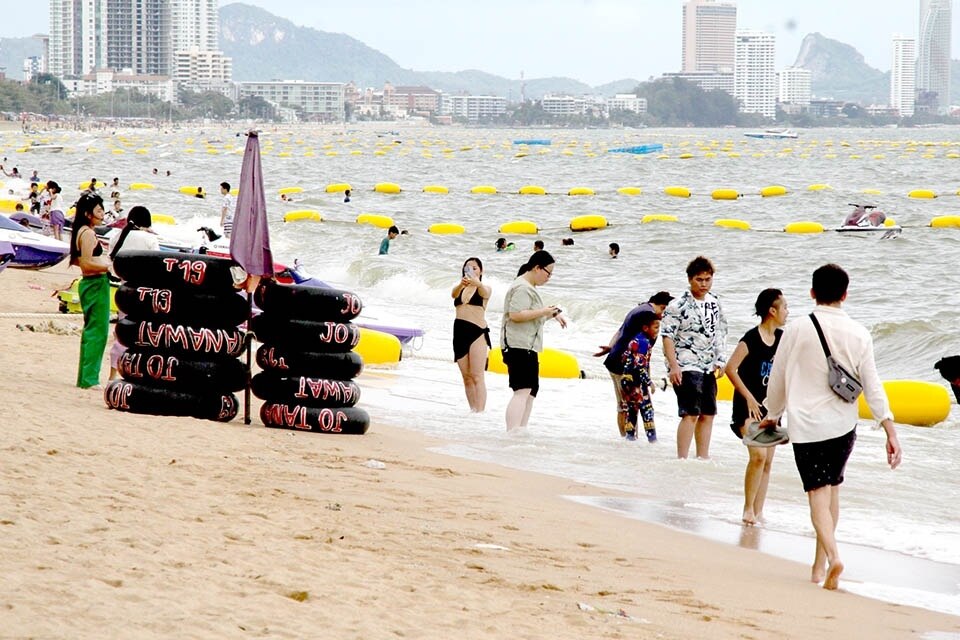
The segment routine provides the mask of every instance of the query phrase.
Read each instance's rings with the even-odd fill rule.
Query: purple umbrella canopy
[[[247,289],[255,288],[261,277],[274,275],[274,267],[270,246],[266,204],[258,134],[254,131],[249,131],[243,159],[237,200],[230,242],[230,253],[232,258],[243,267],[249,276]]]

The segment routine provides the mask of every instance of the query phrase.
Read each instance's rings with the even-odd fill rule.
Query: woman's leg
[[[474,400],[471,406],[472,410],[476,412],[483,412],[485,409],[487,394],[485,383],[485,371],[488,349],[484,335],[475,340],[472,344],[467,358],[470,377],[474,395]]]
[[[758,522],[762,521],[762,513],[768,488],[772,464],[773,459],[776,451],[776,447],[768,447],[760,450],[764,453],[764,461],[760,479],[753,505],[754,514]]]
[[[471,411],[476,411],[476,392],[470,368],[470,356],[469,353],[457,360],[458,367],[462,376],[466,398]]]
[[[755,506],[762,481],[763,471],[765,463],[765,453],[766,449],[757,447],[747,447],[749,457],[744,476],[744,503],[742,519],[744,524],[752,525],[757,523],[757,515]]]

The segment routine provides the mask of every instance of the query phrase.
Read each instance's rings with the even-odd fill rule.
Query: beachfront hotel
[[[929,105],[940,113],[946,112],[950,106],[951,25],[952,0],[920,0],[919,32],[916,69],[916,86],[918,93],[931,94]]]
[[[914,115],[915,107],[916,83],[915,79],[916,65],[916,42],[914,38],[894,34],[892,41],[892,56],[889,105],[901,117],[910,117]]]
[[[683,6],[683,28],[682,73],[712,73],[733,71],[735,59],[735,51],[734,42],[737,24],[737,8],[733,2],[718,2],[714,0],[690,0]]]
[[[769,118],[776,117],[776,104],[778,89],[775,68],[775,35],[766,32],[750,30],[738,30],[736,34],[734,78],[734,97],[740,101],[740,111],[744,113],[757,113]]]
[[[777,73],[778,83],[778,99],[780,103],[785,104],[804,106],[809,106],[812,94],[812,72],[807,69],[796,67],[788,67]]]

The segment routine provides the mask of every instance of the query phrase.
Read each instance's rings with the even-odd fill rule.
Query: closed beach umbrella
[[[247,291],[254,291],[261,277],[274,275],[274,268],[272,254],[270,247],[266,205],[258,135],[256,131],[249,131],[242,166],[239,188],[230,243],[230,253],[232,258],[243,267],[249,276],[246,287]]]

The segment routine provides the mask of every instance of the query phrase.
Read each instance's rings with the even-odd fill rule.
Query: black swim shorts
[[[716,415],[717,409],[716,401],[717,387],[716,377],[711,373],[707,373],[696,371],[683,371],[681,384],[673,387],[677,397],[679,417],[704,415],[709,416]]]
[[[507,367],[509,376],[509,385],[512,390],[516,391],[530,388],[532,397],[536,397],[539,387],[539,366],[538,353],[531,350],[509,348],[505,351],[503,357],[504,362]]]
[[[801,478],[805,493],[824,486],[837,486],[843,483],[845,466],[853,448],[856,438],[856,427],[844,435],[824,441],[804,443],[793,443],[795,462]]]

